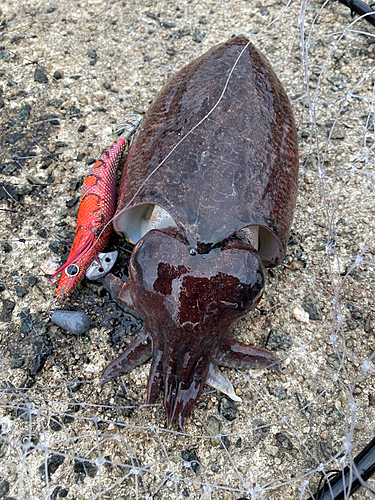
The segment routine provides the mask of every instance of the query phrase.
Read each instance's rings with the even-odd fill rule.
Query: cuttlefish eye
[[[65,271],[67,276],[71,278],[76,276],[79,272],[79,268],[77,264],[72,264],[67,267]]]

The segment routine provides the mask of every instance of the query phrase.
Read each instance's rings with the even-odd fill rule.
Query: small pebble
[[[7,51],[3,48],[1,48],[0,51],[0,60],[7,60],[10,56],[11,55],[10,52]]]
[[[219,411],[222,416],[229,421],[231,421],[235,420],[237,413],[237,408],[232,401],[224,397],[220,399],[219,406]]]
[[[12,312],[16,304],[12,301],[8,299],[2,299],[2,309],[0,313],[0,322],[4,322],[6,323],[11,321],[12,317]]]
[[[23,308],[19,315],[21,320],[21,324],[20,331],[22,333],[28,333],[32,331],[33,327],[33,319],[30,313],[30,309],[28,308]]]
[[[215,417],[211,415],[211,416],[208,417],[207,421],[207,425],[209,432],[213,437],[210,440],[211,445],[214,446],[219,446],[220,444],[220,439],[214,437],[220,434],[221,428],[221,422]]]
[[[201,43],[203,40],[203,38],[199,29],[196,28],[194,31],[193,37],[193,41],[197,43]]]
[[[31,107],[29,104],[25,104],[22,108],[17,115],[17,118],[22,121],[24,120],[28,120],[31,111]]]
[[[79,377],[74,377],[69,383],[68,381],[67,388],[73,393],[78,392],[82,387],[84,385],[84,381],[78,378]]]
[[[69,110],[69,117],[71,118],[75,117],[80,118],[82,117],[82,114],[79,108],[77,108],[74,106],[72,106]]]
[[[27,280],[29,286],[34,286],[36,283],[37,282],[37,278],[34,276],[29,276]]]
[[[50,427],[52,431],[58,432],[62,430],[63,428],[63,427],[59,421],[57,417],[54,417],[50,422]]]
[[[309,314],[309,318],[312,320],[321,320],[322,316],[321,309],[318,303],[312,298],[308,298],[307,300],[306,298],[302,304],[303,309]]]
[[[5,480],[3,480],[0,484],[0,498],[6,497],[5,496],[9,491],[9,482]]]
[[[51,475],[55,473],[60,465],[65,461],[65,457],[63,456],[57,455],[53,455],[47,459],[47,464],[43,463],[39,466],[38,471],[40,475],[42,480],[47,483],[47,476],[49,481],[51,480]]]
[[[39,301],[46,300],[46,298],[41,290],[38,286],[33,286],[32,289],[33,296]]]
[[[275,436],[276,440],[280,443],[282,447],[289,449],[293,449],[293,445],[289,438],[284,434],[280,432],[278,433],[276,433]]]
[[[98,468],[97,466],[88,461],[86,461],[76,460],[73,469],[76,474],[83,474],[92,478],[97,474]]]
[[[31,374],[35,374],[41,371],[44,366],[48,356],[51,352],[51,349],[46,338],[38,337],[32,345],[31,352],[33,360],[31,370]],[[26,322],[31,321],[32,323],[32,318],[26,318]]]
[[[90,59],[97,59],[97,51],[94,49],[88,49],[87,54]]]
[[[90,324],[90,320],[87,314],[78,311],[55,310],[50,320],[57,325],[71,333],[76,335],[85,333],[89,328]]]
[[[318,237],[316,240],[314,247],[310,250],[314,251],[318,251],[325,250],[327,245],[327,239],[323,237]]]
[[[352,317],[347,316],[346,319],[346,323],[349,330],[354,330],[358,327],[358,323],[352,319]]]
[[[13,247],[7,242],[3,242],[1,245],[1,247],[4,253],[8,253],[12,251],[13,249]]]
[[[281,330],[274,329],[270,331],[269,335],[266,342],[266,349],[271,350],[282,349],[286,351],[292,347],[293,343],[290,337]]]
[[[295,307],[292,312],[296,320],[305,323],[309,323],[309,313],[307,312],[303,309],[299,307]]]
[[[362,315],[358,307],[352,302],[347,302],[347,307],[349,310],[351,314],[351,317],[355,320],[360,320],[362,317]]]
[[[24,286],[20,285],[17,285],[15,288],[16,293],[18,297],[22,298],[23,297],[27,294],[27,290]]]
[[[371,319],[371,315],[370,314],[366,317],[365,321],[364,330],[366,333],[371,333],[372,331]]]
[[[195,451],[187,449],[182,452],[182,457],[186,462],[190,462],[190,466],[192,470],[193,470],[196,474],[198,470],[200,465],[199,459]]]
[[[15,133],[9,134],[5,136],[5,142],[13,145],[25,137],[25,134],[19,133]],[[6,173],[8,175],[14,175],[14,173],[17,169],[17,164],[13,163],[9,163],[8,166],[7,170],[4,169],[3,173]]]
[[[66,206],[67,208],[71,208],[77,204],[79,200],[79,197],[76,197],[71,199],[67,201],[66,202]]]
[[[37,82],[44,83],[48,83],[48,79],[45,67],[37,66],[34,73],[34,81]]]
[[[43,272],[48,275],[53,275],[60,266],[59,263],[57,259],[50,259],[43,262],[40,267]]]
[[[75,191],[79,188],[80,188],[82,184],[82,180],[81,179],[77,180],[78,179],[72,179],[74,180],[70,181],[69,188],[74,191]]]
[[[172,28],[176,26],[176,24],[175,23],[163,20],[164,21],[160,21],[161,26],[162,26],[166,28]]]
[[[341,140],[345,138],[345,132],[343,128],[341,127],[335,127],[331,134],[331,139],[336,140]]]
[[[276,456],[279,450],[280,449],[276,446],[270,445],[265,445],[264,447],[264,451],[268,454],[272,456]]]
[[[14,358],[16,359],[12,359],[10,367],[12,369],[16,369],[21,368],[24,364],[24,358]]]
[[[44,239],[47,238],[48,235],[46,230],[43,228],[37,231],[37,235]]]
[[[274,386],[270,387],[266,386],[269,393],[277,397],[281,400],[285,400],[287,398],[287,394],[286,389],[282,387],[278,387]]]

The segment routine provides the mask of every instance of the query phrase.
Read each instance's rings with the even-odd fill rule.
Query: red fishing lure
[[[50,280],[62,271],[61,277],[56,295],[59,301],[64,301],[68,295],[83,278],[87,269],[108,242],[113,229],[111,220],[114,215],[116,207],[116,178],[118,169],[128,142],[126,137],[120,136],[93,166],[89,174],[83,183],[75,237],[67,262],[57,270]]]

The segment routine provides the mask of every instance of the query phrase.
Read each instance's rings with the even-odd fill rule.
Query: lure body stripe
[[[99,253],[107,245],[113,229],[111,220],[115,214],[116,204],[116,179],[118,169],[128,142],[124,136],[120,136],[92,167],[82,186],[75,236],[67,262],[53,275],[51,279],[62,271],[61,277],[56,295],[58,300],[63,301],[83,278],[87,269]],[[78,272],[73,276],[67,276],[66,269],[73,264],[78,265]]]

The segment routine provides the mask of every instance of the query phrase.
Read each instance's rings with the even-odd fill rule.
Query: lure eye
[[[78,265],[74,264],[72,264],[67,267],[65,271],[67,276],[71,278],[76,276],[79,272],[79,268]]]

